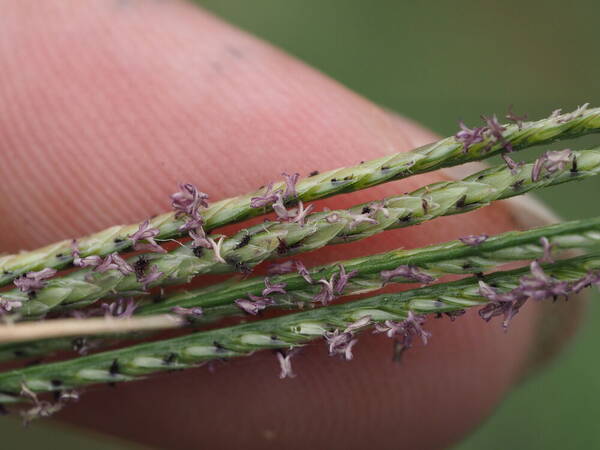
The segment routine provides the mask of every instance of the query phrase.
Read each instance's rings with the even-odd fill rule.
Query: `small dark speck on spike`
[[[169,365],[175,362],[177,355],[176,353],[171,353],[166,356],[165,355],[164,362],[165,364]]]
[[[466,195],[461,196],[463,197],[458,198],[460,199],[456,202],[456,207],[459,208],[463,208],[465,205],[466,199]]]
[[[75,338],[72,342],[73,350],[78,351],[78,352],[85,348],[87,343],[87,342],[85,338],[78,337],[80,338]]]
[[[120,366],[117,359],[114,359],[109,369],[109,371],[111,375],[115,375],[119,373],[120,367]]]
[[[149,261],[145,256],[141,255],[135,262],[133,266],[136,276],[138,280],[144,277],[147,268],[149,263]]]
[[[241,248],[245,246],[250,242],[251,238],[251,234],[248,233],[244,235],[244,236],[240,241],[234,248],[234,250],[240,249]]]
[[[245,274],[250,274],[252,271],[251,267],[247,264],[239,260],[238,258],[234,257],[228,257],[226,258],[225,259],[226,263],[234,267],[236,271]]]
[[[63,381],[62,380],[55,379],[51,380],[52,387],[58,387],[62,385],[63,383]]]
[[[572,173],[576,173],[578,172],[578,168],[577,159],[574,155],[573,159],[572,164],[570,171]]]
[[[196,247],[193,249],[193,253],[196,257],[200,258],[202,256],[203,252],[203,248],[201,247]]]
[[[311,177],[315,176],[319,174],[319,171],[317,170],[313,170],[315,171],[311,171],[309,175],[309,177]]]
[[[115,238],[114,241],[114,243],[118,243],[117,244],[122,242],[125,240],[121,238]]]
[[[522,179],[521,179],[512,184],[511,187],[515,190],[519,191],[524,183],[524,180]]]
[[[278,238],[279,242],[277,249],[277,253],[280,255],[284,255],[289,251],[289,247],[285,241],[284,239]]]
[[[225,352],[226,350],[219,342],[215,341],[213,341],[213,344],[216,348],[217,352]]]

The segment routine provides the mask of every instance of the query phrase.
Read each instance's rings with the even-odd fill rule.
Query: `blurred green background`
[[[246,30],[280,47],[373,101],[419,121],[442,135],[454,134],[458,118],[471,124],[478,123],[480,114],[503,113],[511,103],[517,112],[527,112],[530,118],[540,118],[559,106],[569,110],[582,103],[600,104],[600,94],[594,85],[600,78],[600,59],[597,55],[597,27],[600,4],[596,1],[510,1],[496,2],[457,0],[450,2],[324,0],[200,0],[199,4]],[[600,363],[595,355],[600,338],[600,309],[594,296],[585,325],[576,340],[550,369],[519,387],[478,431],[455,449],[580,449],[600,448],[600,432],[596,421],[600,414]],[[0,435],[15,448],[36,448],[51,434],[55,447],[97,449],[131,449],[129,445],[88,435],[80,436],[67,429],[36,422],[26,433],[12,419],[1,419]],[[600,215],[600,205],[595,201],[600,190],[600,179],[543,191],[540,196],[565,217],[572,219]],[[577,148],[594,141],[594,137],[577,141]]]

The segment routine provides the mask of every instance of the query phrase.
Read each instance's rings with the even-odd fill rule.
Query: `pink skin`
[[[168,209],[170,196],[180,182],[193,182],[214,200],[246,192],[281,177],[281,172],[325,170],[421,145],[436,137],[406,119],[391,117],[388,113],[285,54],[190,5],[176,2],[117,1],[51,1],[15,0],[4,4],[0,22],[0,95],[2,110],[0,125],[0,199],[0,249],[11,252],[89,233],[117,223],[135,222]],[[356,358],[348,362],[328,357],[325,343],[313,344],[292,360],[296,378],[279,381],[277,357],[267,352],[218,366],[215,375],[203,368],[121,386],[116,391],[106,387],[90,389],[78,404],[65,409],[60,418],[87,427],[159,448],[325,448],[329,442],[343,449],[365,448],[441,448],[454,442],[478,425],[519,378],[533,342],[539,310],[534,304],[526,306],[505,335],[497,320],[488,325],[470,313],[454,322],[430,319],[425,327],[434,334],[426,350],[417,345],[405,355],[402,366],[392,363],[392,343],[385,336],[365,334],[353,349]],[[363,242],[306,254],[302,261],[311,264],[403,246],[415,247],[468,234],[496,233],[516,227],[504,206],[496,205],[480,211],[378,236]],[[445,178],[438,172],[317,203],[319,207],[338,208],[413,189]]]

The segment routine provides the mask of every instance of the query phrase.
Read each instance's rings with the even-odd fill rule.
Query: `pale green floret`
[[[391,313],[383,310],[377,309],[362,309],[353,313],[349,316],[352,321],[357,321],[366,316],[370,316],[372,320],[378,321],[393,320],[400,320],[405,318],[407,316],[402,316],[397,313]]]
[[[240,343],[251,346],[275,346],[280,347],[282,342],[277,339],[273,339],[270,335],[258,334],[245,334],[240,337]]]
[[[293,332],[301,335],[312,336],[321,336],[328,330],[318,323],[300,323],[293,328]]]
[[[131,366],[138,368],[160,368],[166,366],[164,359],[160,358],[152,357],[136,357],[127,364]],[[175,365],[169,365],[169,368],[173,368]]]

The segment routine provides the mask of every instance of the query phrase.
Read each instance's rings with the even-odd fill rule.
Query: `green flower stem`
[[[310,251],[331,244],[344,243],[365,238],[386,230],[418,224],[437,217],[471,211],[487,205],[493,201],[519,195],[532,190],[593,176],[600,172],[600,149],[571,152],[577,162],[575,171],[569,166],[553,173],[547,173],[534,182],[531,178],[532,164],[524,165],[514,172],[502,165],[479,172],[459,181],[443,182],[428,185],[410,194],[390,197],[384,200],[386,210],[378,210],[375,216],[377,223],[362,223],[355,226],[354,220],[368,204],[359,205],[347,210],[321,212],[310,215],[304,226],[294,223],[269,221],[243,230],[223,242],[221,254],[228,263],[218,262],[213,250],[205,250],[198,257],[190,248],[183,246],[165,255],[153,254],[147,255],[151,265],[155,265],[165,275],[150,286],[189,282],[194,276],[211,273],[224,273],[241,268],[250,268],[268,259]],[[107,295],[132,295],[145,293],[134,275],[123,275],[117,269],[98,274],[89,270],[82,270],[51,280],[31,298],[16,289],[2,294],[4,298],[24,302],[18,313],[25,317],[42,314],[58,307],[78,307],[85,306]],[[285,242],[286,251],[282,253],[281,242]],[[240,248],[240,243],[245,240],[249,243]],[[335,214],[337,221],[330,221]]]
[[[366,316],[370,316],[372,323],[405,319],[409,311],[422,314],[450,312],[485,304],[486,300],[479,294],[478,279],[472,277],[458,281],[392,294],[383,294],[361,300],[229,327],[191,334],[175,338],[146,343],[69,360],[0,373],[0,403],[20,401],[18,394],[23,383],[34,392],[45,392],[82,387],[90,384],[129,381],[158,372],[190,368],[210,360],[249,355],[257,350],[296,348],[323,336],[328,331],[345,328],[350,324]],[[561,261],[545,267],[546,273],[560,280],[576,281],[591,271],[600,269],[600,254]],[[520,276],[529,272],[527,268],[497,273],[485,277],[486,281],[501,291],[507,291],[516,287]]]
[[[502,151],[503,145],[488,138],[464,151],[462,144],[452,136],[409,152],[397,153],[351,167],[337,169],[300,180],[296,188],[298,195],[294,201],[310,201],[324,198],[341,193],[351,192],[413,175],[489,157]],[[503,134],[505,141],[511,144],[515,151],[536,145],[546,144],[559,139],[573,138],[600,131],[600,108],[593,108],[578,114],[567,114],[534,122],[526,122],[521,129],[514,125],[507,125]],[[72,261],[70,240],[65,240],[36,250],[0,257],[0,286],[5,285],[24,273],[50,267],[58,269],[68,267]],[[250,208],[250,199],[264,192],[260,190],[252,193],[219,201],[202,211],[207,231],[266,213],[270,208]],[[121,252],[130,248],[133,242],[127,237],[138,230],[139,224],[116,226],[77,240],[82,257],[93,255],[105,256],[114,252]],[[172,212],[157,216],[151,220],[151,226],[160,229],[159,239],[168,239],[182,236],[178,230],[184,220],[177,220]],[[283,182],[274,184],[274,189],[283,188]]]
[[[313,279],[328,279],[338,271],[341,264],[347,272],[358,270],[357,274],[351,278],[344,290],[344,295],[371,292],[381,288],[380,271],[396,269],[399,265],[412,265],[435,278],[447,274],[463,274],[486,272],[508,262],[536,259],[543,256],[544,250],[540,242],[541,237],[549,239],[554,257],[559,251],[576,249],[595,250],[600,244],[600,217],[546,226],[524,231],[512,231],[491,237],[478,246],[468,246],[457,240],[410,250],[397,250],[333,263],[312,268],[310,272]],[[204,288],[169,295],[162,302],[143,305],[136,310],[136,315],[151,315],[169,313],[175,305],[187,308],[201,306],[205,314],[194,321],[194,325],[211,323],[223,317],[244,314],[234,303],[236,299],[246,297],[250,294],[260,295],[265,286],[263,276],[242,280],[231,280]],[[312,305],[313,296],[321,289],[321,284],[309,285],[297,272],[284,275],[271,277],[272,283],[285,283],[287,293],[270,296],[277,302],[271,307],[296,309],[300,305]],[[57,338],[40,341],[0,345],[0,361],[23,357],[38,357],[60,350],[67,350],[73,347],[73,338]],[[136,337],[129,334],[114,336],[108,341],[112,344],[120,339]],[[100,346],[104,340],[97,338],[90,342]],[[399,277],[394,282],[413,282]]]

